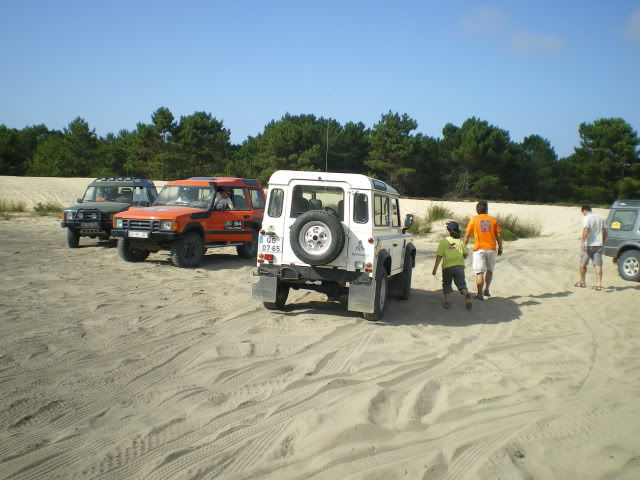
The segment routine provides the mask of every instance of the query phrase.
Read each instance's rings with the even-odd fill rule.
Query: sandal
[[[483,301],[484,299],[482,295],[475,295],[475,298],[478,300]]]
[[[450,304],[448,303],[444,303],[443,306],[443,308],[448,309],[450,308]]]
[[[597,285],[591,288],[594,290],[599,291],[603,290],[602,289],[602,287]]]
[[[582,288],[586,288],[587,285],[584,283],[580,282],[576,282],[574,285],[574,287]]]
[[[472,299],[470,294],[466,294],[468,295],[465,295],[465,306],[467,310],[471,310],[472,306]]]

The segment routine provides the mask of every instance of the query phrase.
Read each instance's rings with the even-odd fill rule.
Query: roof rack
[[[640,206],[640,200],[628,199],[623,199],[619,200],[614,201],[612,206],[631,206],[635,207],[636,206]]]
[[[137,177],[132,177],[129,176],[125,177],[100,177],[95,179],[94,182],[107,181],[128,181],[144,183],[146,182],[150,182],[150,180]]]
[[[216,177],[207,177],[201,176],[203,177],[191,177],[186,180],[215,180],[218,178]]]

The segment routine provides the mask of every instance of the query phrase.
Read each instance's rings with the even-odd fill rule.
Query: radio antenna
[[[329,120],[327,120],[326,140],[325,162],[325,172],[328,172],[328,158],[329,138]]]

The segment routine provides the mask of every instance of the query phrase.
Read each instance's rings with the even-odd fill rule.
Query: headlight
[[[123,228],[123,219],[121,218],[116,218],[115,221],[115,227],[118,228]]]
[[[66,220],[73,220],[74,214],[74,212],[72,211],[65,211],[64,215]]]
[[[173,227],[173,221],[161,221],[160,224],[160,230],[165,231],[172,231]]]

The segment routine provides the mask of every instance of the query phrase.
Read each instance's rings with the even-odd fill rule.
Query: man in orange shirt
[[[476,207],[478,215],[472,218],[467,226],[463,244],[467,245],[472,234],[474,238],[473,263],[472,261],[473,270],[476,272],[476,278],[477,292],[476,299],[483,300],[483,296],[490,296],[489,287],[492,281],[496,258],[496,244],[498,245],[497,252],[498,256],[502,255],[502,239],[500,234],[501,229],[497,221],[494,217],[488,215],[488,205],[486,201],[479,201]]]

